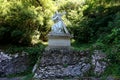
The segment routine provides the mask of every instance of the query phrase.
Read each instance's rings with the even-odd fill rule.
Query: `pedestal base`
[[[52,33],[48,34],[48,47],[51,48],[70,48],[71,47],[70,38],[73,37],[69,34],[55,34]]]

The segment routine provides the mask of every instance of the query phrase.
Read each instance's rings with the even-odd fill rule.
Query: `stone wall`
[[[7,54],[4,52],[0,51],[0,77],[2,77],[10,74],[14,74],[18,73],[23,72],[28,69],[30,61],[29,62],[29,58],[27,54],[28,53],[23,52],[21,53],[17,53],[13,55],[9,54]]]
[[[90,72],[92,72],[96,75],[101,75],[104,71],[106,69],[107,65],[106,55],[102,52],[100,50],[96,50],[91,53],[92,52],[85,50],[87,51],[79,51],[63,49],[49,49],[44,51],[41,58],[40,57],[33,69],[33,73],[35,73],[34,75],[34,79],[38,79],[60,78],[67,78],[84,77],[90,76]],[[29,55],[26,55],[28,54],[24,52],[20,53],[17,53],[13,55],[9,55],[1,51],[0,52],[0,77],[6,76],[6,75],[19,73],[23,72],[29,68],[30,66],[30,62]]]
[[[95,51],[95,52],[91,54],[90,51],[78,51],[63,49],[48,49],[50,50],[45,50],[43,53],[43,54],[42,58],[38,60],[38,62],[34,67],[33,72],[35,73],[34,78],[35,80],[38,79],[48,79],[63,78],[68,77],[66,78],[80,77],[89,76],[89,72],[91,71],[95,74],[96,74],[100,75],[105,69],[107,65],[106,62],[102,61],[106,56],[101,56],[100,54],[104,55],[101,53],[98,52],[100,51]],[[101,64],[101,63],[105,63],[106,64]],[[102,71],[102,72],[100,71],[101,69]],[[99,61],[99,66],[98,64]]]

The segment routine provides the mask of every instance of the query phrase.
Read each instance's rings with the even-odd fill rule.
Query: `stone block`
[[[48,47],[51,48],[70,48],[71,47],[70,38],[73,37],[69,34],[64,34],[60,33],[62,34],[57,34],[49,33],[48,36]]]

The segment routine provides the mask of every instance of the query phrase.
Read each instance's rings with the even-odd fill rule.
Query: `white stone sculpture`
[[[68,31],[62,19],[62,16],[66,13],[64,12],[62,13],[56,12],[52,18],[53,21],[55,22],[51,29],[51,31],[48,35],[48,47],[45,49],[48,50],[52,48],[61,48],[59,49],[63,48],[70,49],[71,47],[70,38],[72,37]]]
[[[56,12],[52,18],[52,19],[55,23],[52,27],[52,33],[59,33],[57,34],[62,33],[69,34],[69,33],[64,23],[63,22],[63,21],[61,17],[66,13],[64,12],[62,13]]]

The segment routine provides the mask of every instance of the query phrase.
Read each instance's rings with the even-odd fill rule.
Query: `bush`
[[[103,42],[108,43],[106,44],[111,44],[109,43],[114,44],[120,44],[120,13],[119,11],[116,15],[114,20],[112,20],[114,21],[109,23],[109,27],[113,27],[113,30],[112,28],[111,33],[106,36],[104,40],[103,38]]]
[[[25,45],[27,45],[31,44],[32,38],[32,36],[36,36],[35,31],[39,31],[40,32],[39,36],[40,34],[40,39],[44,40],[45,39],[47,38],[45,37],[48,32],[49,32],[51,24],[50,19],[51,16],[53,12],[54,11],[53,6],[52,0],[49,0],[48,2],[41,0],[39,3],[43,5],[34,4],[34,2],[38,3],[35,1],[31,1],[27,0],[29,1],[18,0],[14,1],[15,0],[11,0],[9,1],[1,1],[0,4],[0,34],[1,32],[0,37],[1,37],[0,40],[1,43],[5,42],[6,44],[7,42],[9,43]],[[50,3],[48,6],[47,3]],[[4,36],[6,37],[3,37]]]
[[[1,0],[0,5],[0,34],[0,41],[3,42],[3,41],[6,42],[17,44],[24,44],[26,45],[31,44],[32,39],[34,39],[33,37],[34,35],[34,37],[39,35],[39,38],[44,41],[48,40],[47,39],[46,35],[49,33],[51,27],[52,21],[51,23],[52,20],[50,19],[54,11],[58,8],[59,11],[66,11],[66,14],[63,19],[64,19],[65,22],[70,33],[74,35],[74,37],[77,41],[81,43],[96,42],[96,40],[100,41],[104,41],[106,43],[111,43],[112,40],[114,44],[119,42],[119,35],[118,37],[119,31],[119,16],[120,4],[116,2],[118,1],[109,0],[111,1],[105,0],[85,0],[87,1],[81,0],[66,0],[68,1],[60,0],[62,1],[56,0],[38,0],[34,1],[30,0],[25,1],[23,0],[18,0],[14,1],[14,0],[7,1]],[[116,29],[113,25],[118,26]],[[36,35],[35,31],[39,33]],[[111,38],[113,37],[114,35],[114,38]],[[116,20],[115,18],[116,16]],[[116,35],[116,39],[115,37]]]
[[[59,9],[59,11],[66,11],[66,17],[65,15],[66,19],[65,17],[64,20],[70,33],[73,34],[73,35],[76,41],[77,40],[79,42],[89,42],[89,40],[91,33],[90,35],[91,30],[90,29],[87,25],[89,24],[90,20],[86,17],[83,16],[83,10],[87,7],[83,4],[85,4],[85,1],[78,0],[80,1],[75,0],[73,1],[69,0],[67,1],[61,1]],[[87,20],[89,21],[86,21]]]
[[[120,5],[118,2],[116,6],[116,3],[118,1],[114,1],[110,0],[111,1],[103,0],[93,0],[79,1],[79,2],[75,0],[76,1],[67,0],[69,1],[61,1],[62,5],[60,4],[59,10],[62,11],[64,10],[67,13],[65,17],[67,18],[63,20],[66,22],[64,23],[66,23],[69,30],[74,36],[74,37],[78,42],[85,43],[92,42],[96,42],[96,40],[103,39],[103,37],[107,36],[107,35],[112,32],[110,31],[113,29],[113,25],[111,28],[109,25],[109,23],[113,21],[116,13],[119,12],[120,6],[118,5]]]

